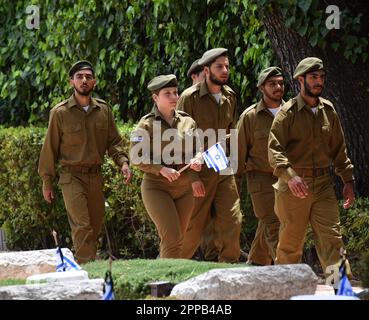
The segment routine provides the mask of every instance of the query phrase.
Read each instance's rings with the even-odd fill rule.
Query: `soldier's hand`
[[[343,191],[343,197],[344,201],[343,205],[344,209],[351,207],[355,200],[354,190],[353,186],[353,182],[348,182],[344,184]]]
[[[44,190],[43,188],[43,196],[45,200],[49,203],[51,203],[53,201],[54,197],[54,193],[53,189],[48,190]]]
[[[201,165],[201,160],[196,158],[193,158],[190,163],[191,163],[190,168],[195,171],[197,172],[201,171],[202,163]]]
[[[172,182],[178,179],[180,175],[180,173],[174,169],[166,167],[164,167],[160,170],[160,174],[166,178],[169,182]]]
[[[202,181],[196,181],[192,183],[193,196],[196,197],[204,197],[206,192],[205,189],[205,187]]]
[[[129,166],[127,162],[124,162],[122,166],[121,171],[124,177],[125,177],[124,184],[129,184],[131,182],[132,178],[132,172],[130,170]]]
[[[292,178],[288,181],[289,190],[290,189],[292,194],[297,197],[302,199],[306,198],[306,197],[308,194],[307,189],[308,191],[308,186],[304,180],[304,179],[298,176],[296,176]]]

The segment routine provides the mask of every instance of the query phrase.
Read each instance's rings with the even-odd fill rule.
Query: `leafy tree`
[[[25,11],[30,1],[18,0],[0,5],[0,22],[3,27],[0,32],[0,98],[0,123],[11,125],[46,124],[49,109],[71,93],[67,73],[71,64],[78,59],[88,59],[96,65],[97,85],[97,94],[111,103],[116,116],[124,121],[131,120],[136,121],[151,109],[151,101],[146,86],[149,80],[156,75],[166,73],[175,73],[179,79],[182,90],[191,84],[185,75],[192,62],[206,50],[217,46],[226,47],[230,50],[231,68],[231,86],[240,93],[240,111],[255,100],[255,78],[260,69],[269,65],[273,58],[265,30],[257,16],[257,6],[246,1],[233,0],[227,1],[207,1],[185,0],[176,1],[162,0],[140,0],[128,1],[108,0],[104,1],[92,0],[55,0],[33,1],[34,5],[38,6],[40,15],[40,29],[28,30],[25,22],[31,17]]]

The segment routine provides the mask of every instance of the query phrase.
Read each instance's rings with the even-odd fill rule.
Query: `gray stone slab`
[[[104,279],[92,279],[94,280],[73,281],[55,282],[51,283],[7,286],[0,287],[0,300],[101,300],[103,293],[103,287]]]
[[[214,269],[190,279],[175,286],[170,294],[178,299],[193,300],[260,300],[289,299],[293,296],[302,295],[311,295],[315,293],[317,285],[318,278],[309,266],[305,264],[295,264],[291,265],[279,265],[259,267],[241,267],[226,269]]]
[[[0,280],[5,279],[25,279],[29,276],[36,274],[47,273],[56,271],[56,256],[55,249],[47,249],[45,250],[19,251],[5,252],[0,252]],[[65,256],[71,259],[73,256],[72,252],[67,248],[62,248],[62,251]]]

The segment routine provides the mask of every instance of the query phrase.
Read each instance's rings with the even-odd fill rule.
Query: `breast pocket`
[[[108,126],[106,122],[100,121],[101,122],[96,122],[96,130],[101,130],[106,131],[108,128]]]
[[[81,123],[69,123],[65,128],[65,133],[64,131],[65,137],[65,144],[67,145],[74,146],[83,144],[84,140],[84,137]]]

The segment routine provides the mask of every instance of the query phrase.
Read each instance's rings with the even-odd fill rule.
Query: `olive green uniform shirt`
[[[286,182],[293,177],[298,175],[292,168],[305,168],[312,169],[329,167],[332,163],[335,168],[335,173],[340,176],[344,183],[353,180],[353,165],[348,157],[343,133],[338,116],[331,102],[320,97],[317,107],[317,112],[315,115],[299,94],[297,97],[293,98],[283,105],[273,121],[269,137],[269,161],[274,170],[274,174]]]
[[[238,135],[238,162],[237,179],[242,178],[243,171],[251,171],[255,170],[272,173],[273,170],[268,161],[268,139],[270,130],[274,117],[265,105],[264,101],[260,100],[259,102],[246,109],[241,115],[237,125]]]
[[[198,155],[201,150],[200,144],[197,140],[196,127],[196,122],[185,112],[175,110],[173,123],[170,126],[163,118],[156,106],[155,105],[150,113],[141,118],[136,128],[131,135],[131,158],[132,164],[136,166],[145,173],[151,174],[156,176],[160,176],[160,170],[164,167],[172,167],[172,165],[184,165],[186,158],[190,159]],[[173,148],[168,144],[173,144],[173,137],[168,141],[162,138],[167,129],[176,129],[177,134],[175,138],[177,142],[175,144],[178,149],[178,158],[174,158],[172,159],[174,163],[165,163],[165,159],[161,158],[163,150],[166,148]],[[150,139],[150,152],[151,153],[144,155],[145,162],[138,162],[133,156],[132,147],[145,140],[146,139]],[[198,173],[188,167],[183,174],[187,174],[191,182],[199,180]],[[160,141],[154,139],[154,121],[158,125],[160,124]],[[160,146],[156,155],[154,153],[154,143],[160,143]],[[186,139],[191,142],[190,146],[194,146],[186,151]],[[141,150],[138,155],[140,157],[144,156]],[[157,157],[156,161],[153,160]]]
[[[222,91],[221,100],[219,104],[209,91],[205,80],[188,88],[182,93],[177,105],[177,110],[182,110],[189,114],[196,122],[198,127],[204,131],[209,128],[217,130],[218,129],[226,129],[226,133],[231,132],[228,130],[235,128],[236,122],[236,107],[237,101],[235,92],[229,87],[225,85],[222,86]],[[204,147],[205,151],[210,146],[205,145]],[[216,137],[218,140],[218,131]]]
[[[109,155],[120,168],[124,162],[128,162],[128,157],[123,150],[122,140],[117,128],[111,111],[104,100],[92,98],[87,112],[77,103],[73,95],[69,99],[65,100],[53,107],[50,113],[49,124],[44,144],[41,151],[38,170],[43,182],[43,188],[49,191],[52,187],[52,182],[56,174],[55,164],[58,160],[62,166],[67,165],[89,166],[100,165],[103,163],[104,156],[107,150]]]

